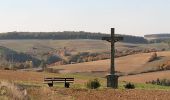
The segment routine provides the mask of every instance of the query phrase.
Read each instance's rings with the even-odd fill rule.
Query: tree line
[[[1,34],[0,33],[0,38],[1,40],[12,39],[49,39],[58,40],[67,39],[65,40],[70,39],[92,39],[101,40],[103,36],[104,37],[110,37],[110,34],[97,33],[87,32],[81,31],[77,32],[73,31],[65,31],[63,32],[9,32]],[[134,43],[147,43],[147,40],[142,37],[127,35],[119,35],[124,37],[124,40],[121,42]]]

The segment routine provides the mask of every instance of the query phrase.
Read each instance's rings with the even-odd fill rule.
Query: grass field
[[[78,51],[79,52],[85,52],[83,51],[89,52],[87,51],[92,52],[102,52],[108,50],[109,50],[110,46],[109,47],[109,43],[106,42],[101,40],[0,40],[0,45],[3,46],[7,47],[20,52],[24,52],[29,50],[34,47],[36,47],[42,49],[46,49],[47,51],[51,49],[57,49],[66,47],[68,48],[72,48]]]
[[[88,40],[84,39],[84,40],[79,39],[77,40],[0,40],[0,45],[20,52],[24,52],[29,50],[34,47],[39,47],[40,49],[44,49],[48,51],[48,50],[55,49],[63,48],[65,47],[72,48],[78,51],[79,52],[97,52],[110,51],[110,43],[105,41],[99,40]],[[161,48],[169,49],[168,44],[163,43],[145,44],[137,44],[123,43],[119,42],[117,43],[116,44],[116,48],[120,50],[124,50],[128,48],[136,49],[139,48],[150,48],[163,49]]]

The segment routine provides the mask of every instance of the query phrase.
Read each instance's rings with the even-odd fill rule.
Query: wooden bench
[[[53,77],[51,78],[44,78],[44,82],[47,84],[48,84],[49,87],[53,87],[53,84],[56,83],[64,83],[64,86],[67,88],[69,88],[71,82],[72,84],[74,82],[74,78],[63,78],[57,77]]]

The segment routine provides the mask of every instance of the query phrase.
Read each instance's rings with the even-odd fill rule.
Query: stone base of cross
[[[111,74],[106,76],[107,78],[107,87],[116,88],[114,89],[118,88],[118,78],[119,76],[114,74]]]
[[[110,75],[107,76],[107,87],[116,88],[118,88],[118,75],[116,75],[114,63],[115,58],[114,60],[115,54],[115,45],[114,47],[115,42],[122,40],[123,40],[123,37],[117,36],[115,38],[114,29],[115,28],[111,28],[111,37],[103,37],[102,40],[107,40],[105,41],[111,42],[111,64]]]

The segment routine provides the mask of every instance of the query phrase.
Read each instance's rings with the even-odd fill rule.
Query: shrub
[[[127,83],[127,84],[123,86],[127,89],[134,89],[135,87],[135,85],[131,83]]]
[[[88,87],[86,88],[92,89],[96,89],[100,87],[101,85],[98,79],[96,78],[97,79],[89,80],[86,85]]]
[[[154,52],[148,60],[148,62],[151,62],[157,59],[158,57],[156,52]]]
[[[159,85],[166,86],[170,86],[170,80],[166,79],[160,79],[158,78],[157,80],[153,80],[145,83],[150,84]]]
[[[62,61],[62,57],[61,59],[60,56],[56,55],[51,55],[47,57],[47,62],[46,60],[47,64],[51,64],[59,61]]]

